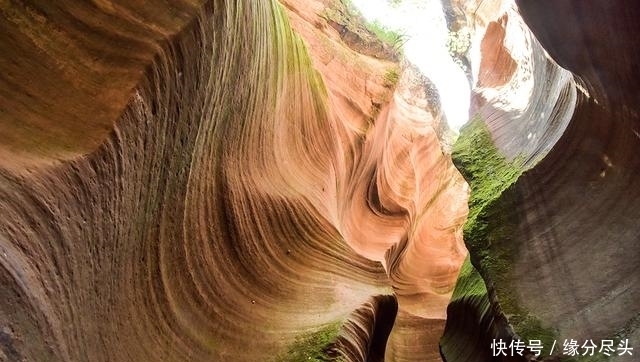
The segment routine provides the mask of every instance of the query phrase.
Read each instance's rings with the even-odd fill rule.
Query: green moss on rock
[[[402,48],[407,39],[406,35],[389,28],[377,21],[367,21],[361,13],[350,0],[334,0],[329,2],[324,10],[322,15],[328,22],[333,27],[338,31],[343,41],[350,47],[356,51],[367,55],[396,62],[401,58],[402,52]]]
[[[399,80],[400,75],[399,74],[399,69],[396,67],[390,67],[385,73],[383,79],[384,79],[383,86],[388,87],[386,88],[394,89],[396,86]]]
[[[462,268],[452,301],[458,303],[472,296],[476,299],[476,308],[486,309],[479,293],[485,293],[492,306],[490,314],[502,314],[515,333],[526,342],[532,339],[541,340],[544,346],[551,346],[557,337],[556,331],[545,327],[538,319],[523,308],[515,292],[515,282],[512,277],[512,267],[518,254],[518,244],[514,237],[520,216],[516,213],[519,195],[514,185],[524,170],[522,157],[509,162],[494,145],[491,135],[481,117],[477,117],[464,127],[458,140],[454,145],[452,155],[454,163],[470,185],[469,214],[468,219],[464,226],[464,239],[470,253],[470,264]],[[486,289],[479,288],[478,283],[486,284]],[[476,311],[483,317],[485,311]],[[476,327],[480,328],[481,320]]]
[[[517,161],[510,163],[499,153],[492,140],[489,132],[481,118],[477,117],[462,129],[460,137],[454,145],[452,155],[454,163],[458,168],[471,187],[471,193],[469,201],[469,217],[464,229],[482,226],[477,224],[476,220],[486,205],[499,197],[501,193],[518,179],[522,172],[522,168],[518,165]]]
[[[440,342],[440,349],[445,361],[450,362],[464,361],[489,362],[493,360],[489,349],[494,333],[490,332],[493,324],[493,316],[489,313],[490,307],[487,290],[483,279],[471,263],[468,257],[463,264],[447,310],[448,317],[446,323],[445,330]]]
[[[277,362],[317,362],[340,361],[339,357],[333,357],[329,355],[329,351],[338,336],[341,325],[340,321],[323,326],[321,329],[316,331],[299,336],[293,344],[289,348],[285,354],[276,358]]]
[[[482,296],[487,294],[486,285],[471,263],[469,258],[467,257],[461,268],[455,288],[452,297],[452,301],[460,300],[460,299],[471,295]]]

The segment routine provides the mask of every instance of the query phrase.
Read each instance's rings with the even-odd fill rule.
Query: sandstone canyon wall
[[[323,2],[235,2],[213,1],[204,3],[129,4],[124,2],[68,3],[33,2],[3,5],[3,70],[0,223],[0,358],[11,361],[247,361],[343,358],[354,361],[381,360],[397,310],[407,323],[393,326],[390,354],[438,357],[438,343],[449,298],[465,253],[460,230],[466,214],[466,186],[447,155],[442,152],[434,126],[439,119],[422,106],[406,101],[411,86],[396,95],[384,75],[399,64],[353,51],[321,14]],[[437,326],[420,347],[404,339],[425,324]]]
[[[637,345],[640,310],[638,280],[639,274],[636,179],[638,175],[638,162],[633,150],[638,147],[637,76],[632,68],[638,62],[637,23],[631,19],[638,15],[638,5],[632,2],[517,1],[517,12],[487,5],[483,2],[465,2],[467,21],[480,30],[481,54],[471,113],[476,119],[461,134],[453,158],[471,185],[470,216],[465,227],[465,240],[470,252],[472,264],[465,264],[449,310],[446,330],[441,345],[445,361],[514,360],[510,357],[496,358],[487,347],[494,338],[544,341],[545,350],[539,360],[569,360],[563,353],[562,341],[573,339],[578,341],[612,339],[616,344],[623,339]],[[526,57],[508,38],[519,32],[510,29],[515,21],[526,25],[523,32],[531,57]],[[633,361],[637,356],[619,356],[617,351],[610,359],[602,355],[574,357],[570,360],[602,360]],[[485,144],[483,153],[468,146],[471,142]],[[553,355],[548,356],[554,340],[559,344]],[[524,89],[528,94],[523,104],[518,96]],[[472,341],[464,346],[457,343],[461,339]],[[499,185],[490,181],[501,178]]]
[[[336,20],[328,11],[336,2],[323,0],[243,1],[87,2],[33,0],[0,3],[0,320],[0,361],[296,361],[319,360],[376,361],[489,361],[492,338],[586,339],[625,338],[638,345],[638,176],[638,87],[633,65],[640,61],[636,37],[638,8],[632,1],[582,3],[578,0],[498,2],[448,0],[455,27],[471,26],[475,35],[466,61],[474,87],[469,123],[454,146],[448,146],[443,116],[427,80],[379,44]]]

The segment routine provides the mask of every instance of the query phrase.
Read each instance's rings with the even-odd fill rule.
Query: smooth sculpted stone
[[[547,349],[553,340],[627,339],[633,348],[640,344],[639,204],[640,88],[635,70],[639,62],[639,6],[632,1],[446,1],[448,21],[461,34],[474,28],[465,62],[473,88],[469,122],[454,145],[431,82],[379,44],[334,3],[323,0],[162,1],[158,2],[91,1],[0,1],[0,290],[0,361],[322,361],[492,361],[491,340],[541,339]],[[561,349],[545,360],[563,360]],[[620,356],[615,361],[631,362],[638,356]]]
[[[0,104],[0,361],[245,361],[345,359],[349,361],[415,360],[437,360],[437,342],[460,265],[466,255],[461,230],[466,215],[467,187],[441,144],[443,124],[436,104],[429,104],[418,77],[401,75],[403,64],[366,55],[344,41],[324,13],[327,3],[320,1],[232,1],[133,3],[122,1],[1,3],[0,80]],[[425,343],[417,353],[407,337],[420,332]],[[394,324],[397,311],[403,323]]]
[[[2,112],[0,120],[0,162],[3,167],[18,171],[27,167],[50,164],[60,159],[69,160],[97,149],[113,128],[120,114],[129,101],[135,87],[144,76],[144,72],[165,43],[188,25],[202,6],[204,0],[169,0],[152,5],[140,6],[134,2],[116,1],[79,2],[75,1],[3,1],[0,5],[0,90],[0,105]]]
[[[520,14],[535,38],[529,37],[531,58],[521,58],[509,45],[509,26],[503,44],[521,69],[526,62],[531,85],[527,91],[525,81],[508,93],[496,82],[481,83],[476,92],[476,121],[463,130],[454,150],[453,159],[471,186],[469,219],[465,227],[465,242],[469,248],[471,264],[465,264],[449,308],[447,325],[441,347],[446,362],[494,360],[489,343],[495,338],[543,341],[543,361],[569,360],[562,343],[573,338],[581,345],[591,339],[600,347],[603,340],[613,340],[615,352],[610,359],[597,350],[593,357],[581,353],[570,360],[584,361],[635,361],[636,355],[620,355],[619,342],[627,340],[630,346],[637,346],[640,315],[640,265],[636,256],[640,254],[637,196],[640,163],[635,151],[640,147],[637,76],[632,64],[639,62],[637,17],[640,11],[636,2],[527,1],[517,1],[518,12],[509,14],[509,24]],[[484,59],[505,57],[499,54],[480,54]],[[494,46],[483,51],[504,52],[501,46]],[[553,355],[548,355],[555,340],[558,344]],[[544,62],[544,48],[553,60]],[[527,94],[524,109],[519,94]],[[463,345],[456,344],[461,338],[471,342]],[[497,177],[502,188],[490,181]],[[499,11],[494,18],[501,19],[504,15]]]

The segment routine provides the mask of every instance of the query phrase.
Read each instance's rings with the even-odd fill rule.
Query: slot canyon
[[[631,0],[440,0],[447,29],[463,43],[450,54],[469,82],[470,96],[460,94],[458,109],[469,115],[460,131],[452,126],[438,84],[402,54],[402,37],[391,44],[379,38],[348,0],[91,0],[0,0],[0,361],[71,362],[221,361],[478,362],[503,361],[639,361],[640,351],[621,347],[640,347],[640,158],[633,153],[640,150],[640,3]],[[614,342],[612,353],[567,354],[566,340]],[[534,341],[544,346],[540,354],[528,344],[518,353],[496,353],[496,342]]]

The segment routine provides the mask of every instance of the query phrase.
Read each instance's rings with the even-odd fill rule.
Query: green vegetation
[[[471,33],[467,28],[463,28],[458,31],[450,31],[447,38],[446,45],[450,56],[453,60],[465,73],[469,72],[468,68],[465,64],[463,60],[465,58],[470,46],[471,42]]]
[[[306,45],[300,36],[292,30],[289,22],[289,18],[283,5],[278,2],[272,4],[274,11],[274,18],[272,44],[273,49],[280,49],[284,51],[286,61],[281,62],[277,62],[277,71],[272,72],[270,79],[272,81],[271,88],[280,92],[285,84],[288,74],[297,73],[307,75],[303,79],[307,84],[311,93],[311,99],[315,100],[314,110],[318,119],[322,119],[326,117],[326,101],[328,96],[326,87],[321,75],[314,67]]]
[[[482,119],[477,117],[464,128],[458,140],[453,147],[452,159],[471,187],[468,219],[464,226],[464,238],[471,255],[471,260],[485,280],[489,281],[489,286],[495,290],[501,310],[508,318],[515,331],[525,340],[538,339],[546,346],[551,346],[556,336],[555,331],[546,328],[520,305],[514,292],[511,270],[518,246],[513,237],[519,216],[514,213],[517,196],[516,191],[512,186],[520,176],[524,169],[522,158],[511,161],[502,156],[494,144],[491,135]],[[481,290],[476,286],[471,290],[455,290],[461,294],[476,294]],[[458,283],[464,278],[469,278],[472,274],[465,274],[462,270]]]
[[[486,296],[487,292],[486,286],[483,279],[481,277],[477,272],[471,263],[469,258],[467,257],[461,267],[456,285],[452,297],[452,301],[458,300],[464,297],[472,296]]]
[[[487,290],[483,279],[467,257],[461,268],[453,294],[447,310],[448,315],[445,330],[440,342],[441,350],[446,359],[451,361],[468,360],[482,350],[487,357],[491,351],[486,348],[491,345],[494,336],[486,331],[491,331],[494,318],[491,309]],[[486,361],[486,359],[478,358],[478,360]],[[462,345],[460,341],[466,341]]]
[[[387,88],[395,88],[399,80],[399,73],[397,68],[393,67],[387,70],[384,75],[383,78],[384,79],[383,86]]]
[[[284,356],[280,356],[275,359],[279,362],[317,362],[340,361],[338,358],[329,356],[327,353],[329,349],[335,341],[338,335],[341,326],[340,322],[329,324],[314,332],[299,336]]]
[[[325,19],[330,20],[342,26],[349,32],[356,35],[361,39],[361,46],[370,48],[374,48],[373,43],[378,42],[389,48],[394,57],[398,58],[402,51],[402,47],[407,39],[406,35],[395,30],[385,26],[378,21],[367,21],[361,13],[350,0],[334,0],[325,10],[323,16]]]
[[[491,136],[482,119],[477,117],[462,129],[460,137],[454,145],[452,156],[455,164],[471,187],[471,193],[469,201],[469,214],[465,229],[465,237],[469,231],[470,236],[475,236],[482,224],[476,221],[487,205],[497,198],[512,184],[516,181],[523,171],[516,161],[510,164],[499,152],[493,143]]]
[[[446,45],[451,56],[455,58],[464,55],[468,50],[470,46],[470,39],[471,39],[469,30],[466,27],[458,31],[453,31],[449,32],[446,43]]]
[[[394,49],[395,51],[400,52],[402,51],[402,47],[406,41],[407,37],[404,33],[400,33],[397,31],[389,28],[385,26],[375,19],[374,21],[370,22],[365,21],[364,23],[366,28],[371,32],[377,36],[381,41]]]

